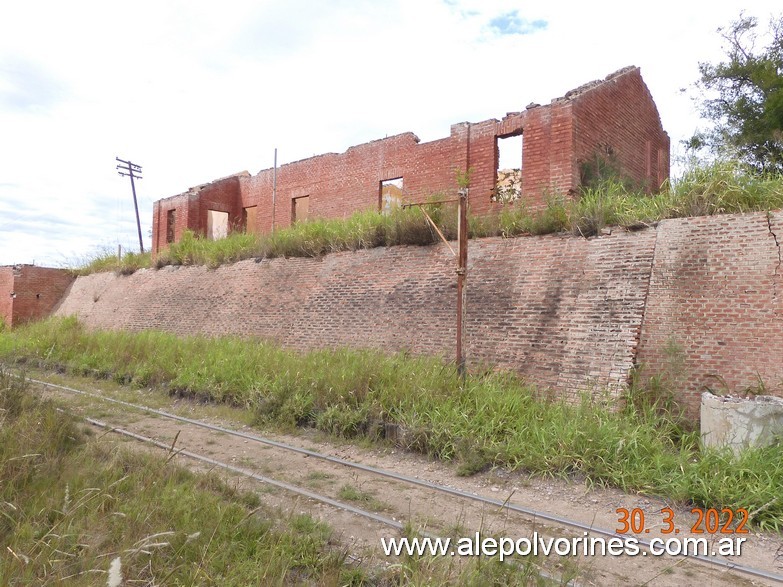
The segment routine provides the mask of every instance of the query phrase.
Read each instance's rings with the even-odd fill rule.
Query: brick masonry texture
[[[166,267],[159,270],[142,270],[126,278],[104,273],[79,278],[58,310],[59,315],[77,314],[90,328],[139,330],[152,327],[180,334],[232,334],[263,337],[296,349],[349,346],[365,347],[453,357],[455,334],[455,262],[445,245],[426,247],[395,247],[332,254],[318,259],[249,260],[211,270],[201,267]],[[545,386],[562,389],[571,394],[597,387],[619,391],[626,383],[638,338],[654,243],[654,231],[637,234],[624,233],[592,239],[555,236],[510,239],[494,238],[471,241],[467,296],[466,351],[471,365],[492,364],[518,371]]]
[[[678,394],[694,418],[698,417],[699,394],[706,386],[741,391],[762,377],[771,393],[783,396],[783,269],[781,263],[783,212],[667,220],[654,228],[632,233],[616,229],[612,234],[589,239],[561,235],[471,240],[467,284],[466,350],[470,368],[492,365],[516,371],[539,384],[572,399],[584,390],[616,396],[626,388],[633,367],[643,365],[649,374],[666,370],[672,360],[665,350],[671,340],[683,348],[684,370]],[[453,357],[455,332],[455,261],[444,245],[425,247],[394,247],[332,254],[316,259],[249,260],[212,270],[202,267],[166,267],[123,276],[105,273],[78,278],[57,310],[58,315],[75,314],[91,328],[138,330],[155,328],[181,334],[258,336],[297,350],[349,346]]]
[[[546,105],[530,105],[522,111],[509,113],[502,120],[492,119],[474,123],[463,122],[452,125],[449,137],[423,143],[410,132],[354,146],[343,153],[328,153],[278,167],[276,181],[274,169],[263,169],[253,176],[246,171],[192,188],[185,193],[156,201],[153,210],[153,254],[166,247],[169,234],[178,242],[186,228],[206,235],[208,210],[227,212],[231,228],[263,233],[291,225],[293,199],[308,196],[310,217],[341,218],[360,210],[379,209],[381,181],[403,178],[402,200],[419,201],[436,194],[454,196],[458,188],[457,173],[471,169],[469,199],[472,214],[490,214],[499,210],[492,198],[498,176],[498,139],[522,133],[521,166],[521,200],[532,210],[545,207],[548,194],[570,195],[581,185],[581,168],[601,156],[613,159],[619,171],[648,191],[655,191],[669,175],[669,137],[662,128],[658,111],[637,67],[627,67],[602,80],[583,85]],[[249,227],[242,210],[251,207],[256,209]]]
[[[0,315],[7,326],[16,326],[28,321],[42,318],[50,314],[60,301],[74,279],[67,271],[30,265],[0,266]]]
[[[693,413],[699,405],[701,392],[707,387],[718,392],[739,392],[758,383],[760,376],[772,394],[783,396],[783,277],[781,250],[783,230],[783,212],[691,218],[662,222],[658,228],[658,237],[637,362],[652,373],[670,371],[679,358],[683,362],[679,385],[682,400]],[[667,347],[681,347],[682,355],[666,353]]]
[[[14,291],[14,274],[12,266],[4,266],[0,268],[0,317],[7,326],[11,326],[13,321],[13,299],[11,295]]]

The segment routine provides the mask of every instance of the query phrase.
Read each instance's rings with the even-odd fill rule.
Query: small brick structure
[[[58,305],[75,279],[73,275],[66,270],[23,264],[17,265],[0,266],[0,317],[6,326],[13,327],[29,321],[43,318],[49,315]]]
[[[398,179],[402,200],[412,201],[436,194],[455,194],[458,188],[457,175],[470,170],[469,200],[472,214],[489,214],[498,209],[499,140],[522,134],[520,185],[519,199],[532,210],[545,207],[547,194],[574,194],[584,180],[609,167],[650,193],[658,189],[669,176],[669,137],[662,127],[658,111],[638,67],[628,67],[609,75],[606,79],[586,84],[545,105],[529,104],[523,111],[508,113],[502,120],[492,119],[476,123],[463,122],[452,125],[449,137],[423,143],[410,132],[350,147],[345,153],[329,153],[268,169],[252,175],[246,171],[194,187],[184,193],[153,203],[153,254],[179,239],[187,228],[201,235],[218,237],[231,230],[265,233],[305,217],[343,217],[361,210],[383,210],[383,185]]]

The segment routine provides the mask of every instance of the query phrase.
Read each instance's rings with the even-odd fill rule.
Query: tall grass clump
[[[586,397],[571,402],[548,400],[512,373],[488,372],[461,380],[453,367],[435,359],[363,350],[322,350],[299,354],[262,341],[233,338],[176,337],[165,333],[88,332],[73,318],[45,321],[0,334],[0,358],[143,385],[158,385],[174,393],[243,407],[254,412],[259,422],[285,427],[310,425],[340,438],[392,441],[405,448],[459,463],[465,475],[495,465],[545,475],[575,475],[596,484],[616,486],[628,491],[663,495],[712,507],[743,507],[748,503],[761,503],[753,521],[764,527],[776,527],[783,522],[783,504],[771,498],[783,483],[783,449],[779,446],[748,452],[746,468],[728,467],[717,478],[709,466],[729,458],[727,454],[700,450],[698,433],[678,412],[662,379],[653,390],[636,385],[621,410],[613,409],[618,397]]]
[[[141,253],[127,252],[120,257],[114,252],[107,249],[77,264],[71,271],[74,275],[87,275],[99,272],[113,272],[123,275],[129,275],[142,268],[148,268],[151,264],[151,252]]]
[[[437,235],[427,223],[419,210],[396,210],[386,216],[373,211],[362,211],[342,219],[313,219],[263,235],[233,233],[224,239],[213,241],[202,238],[191,231],[186,231],[179,242],[172,244],[158,255],[155,261],[156,268],[171,265],[205,265],[212,267],[250,258],[303,257],[315,257],[334,252],[364,249],[402,244],[430,244],[436,241]]]
[[[231,233],[228,237],[217,240],[210,240],[198,237],[195,233],[189,230],[184,232],[179,241],[170,245],[167,249],[156,257],[155,266],[160,267],[167,265],[204,265],[214,268],[223,264],[232,263],[250,257],[254,248],[257,244],[258,239],[254,234],[239,232]]]
[[[783,209],[783,175],[770,173],[762,174],[750,171],[738,161],[716,161],[710,165],[692,165],[679,180],[675,181],[671,190],[671,206],[670,217],[681,217]]]
[[[598,234],[603,227],[618,226],[633,229],[645,228],[661,220],[673,218],[783,209],[783,177],[774,174],[760,175],[733,161],[718,161],[708,165],[691,165],[679,180],[664,185],[659,193],[649,195],[617,179],[605,179],[585,188],[572,200],[550,200],[545,209],[533,215],[531,220],[516,220],[511,234],[542,234],[552,232],[568,231],[576,235],[588,237]]]

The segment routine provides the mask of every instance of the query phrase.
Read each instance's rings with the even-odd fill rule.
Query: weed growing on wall
[[[470,377],[463,383],[453,367],[438,360],[362,350],[320,350],[301,355],[262,341],[233,338],[179,337],[161,332],[87,332],[74,318],[37,322],[0,335],[0,358],[143,386],[155,386],[173,393],[252,409],[259,423],[280,427],[313,426],[341,438],[389,442],[442,459],[459,461],[465,474],[496,465],[546,475],[578,475],[591,483],[616,486],[628,491],[657,494],[707,507],[743,507],[754,513],[753,522],[764,528],[783,528],[783,503],[770,499],[783,485],[783,445],[756,449],[743,454],[738,465],[721,466],[718,478],[712,468],[730,457],[726,453],[700,452],[698,431],[682,419],[665,388],[652,393],[637,384],[623,402],[595,401],[586,396],[576,404],[543,399],[538,391],[510,373],[489,372]],[[606,405],[625,405],[617,411]]]
[[[107,250],[104,250],[80,262],[71,270],[76,275],[87,275],[100,272],[113,271],[119,274],[125,275],[129,275],[142,268],[146,268],[151,266],[151,253],[142,253],[126,252],[120,260],[117,254]]]

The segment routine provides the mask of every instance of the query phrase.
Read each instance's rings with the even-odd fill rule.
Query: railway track
[[[533,532],[555,536],[573,536],[586,535],[625,540],[629,538],[614,531],[514,503],[511,496],[500,499],[474,493],[424,479],[326,454],[261,436],[87,391],[36,379],[27,378],[30,382],[60,393],[75,395],[113,405],[136,414],[145,414],[156,420],[146,423],[157,433],[165,433],[167,429],[162,422],[232,439],[243,452],[249,452],[244,447],[261,447],[262,458],[242,466],[180,447],[178,454],[213,467],[217,467],[370,521],[383,527],[387,536],[390,528],[398,535],[405,526],[402,519],[417,523],[420,535],[433,537],[449,533],[442,522],[442,515],[434,515],[437,521],[427,517],[427,511],[439,509],[438,502],[449,499],[451,512],[458,511],[465,526],[477,527],[505,535],[524,536]],[[768,570],[744,565],[721,557],[690,555],[665,559],[648,557],[640,567],[639,559],[626,561],[625,567],[616,559],[611,560],[614,571],[605,570],[600,557],[591,559],[589,575],[584,584],[608,584],[615,581],[640,580],[636,584],[678,584],[678,578],[666,583],[666,578],[675,570],[687,569],[687,574],[705,575],[704,579],[712,584],[724,580],[726,585],[747,584],[783,584],[783,576]],[[357,485],[370,487],[379,484],[391,484],[396,488],[393,493],[408,497],[397,504],[377,504],[373,507],[361,507],[307,487],[307,477],[300,476],[292,481],[281,481],[280,474],[296,477],[304,461],[290,461],[296,456],[332,470],[349,470]],[[135,440],[171,450],[171,444],[130,430],[127,426],[86,418],[91,425],[107,429]],[[274,477],[258,473],[258,466],[271,462],[270,453],[283,463]],[[538,574],[556,582],[561,575],[556,569],[541,569]],[[633,537],[640,547],[650,550],[650,542],[642,537]],[[641,568],[646,568],[647,578],[637,575]],[[426,529],[434,526],[441,531],[433,533]],[[168,428],[169,438],[174,429]]]

